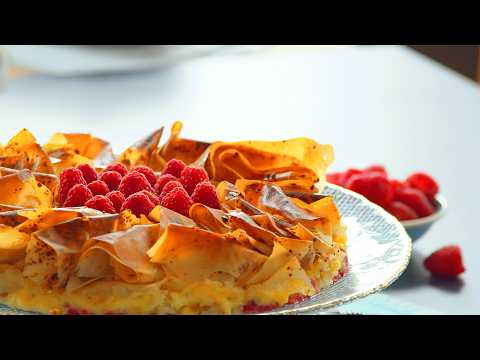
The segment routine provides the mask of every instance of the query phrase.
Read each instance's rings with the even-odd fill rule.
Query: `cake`
[[[260,313],[307,299],[340,279],[347,270],[346,229],[332,197],[322,195],[327,167],[333,162],[333,148],[305,137],[281,141],[201,142],[180,137],[182,124],[176,121],[166,142],[162,143],[163,127],[114,156],[108,142],[88,134],[55,133],[43,147],[28,130],[23,129],[0,149],[0,302],[13,308],[47,314],[227,314]],[[102,190],[98,179],[105,179],[109,194]],[[166,193],[162,178],[170,184]],[[102,175],[109,171],[119,173],[110,176]],[[86,168],[94,172],[87,176]]]

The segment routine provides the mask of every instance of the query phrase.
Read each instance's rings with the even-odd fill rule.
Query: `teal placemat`
[[[334,311],[339,311],[343,313],[358,313],[368,315],[441,315],[441,313],[433,309],[420,306],[413,303],[404,301],[389,295],[381,293],[369,296],[366,298],[357,300],[351,303],[334,308]]]

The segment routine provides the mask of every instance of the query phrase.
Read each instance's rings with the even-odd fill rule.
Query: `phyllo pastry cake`
[[[22,130],[0,149],[0,302],[17,309],[50,314],[226,314],[259,313],[305,300],[341,278],[347,270],[346,230],[332,196],[322,195],[326,170],[333,160],[333,148],[304,137],[283,141],[201,142],[180,137],[182,124],[176,121],[166,142],[161,143],[163,127],[115,156],[108,142],[88,134],[55,133],[43,147],[27,129]]]

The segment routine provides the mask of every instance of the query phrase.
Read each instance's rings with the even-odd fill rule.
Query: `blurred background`
[[[422,54],[431,58],[448,67],[473,80],[478,83],[480,82],[480,45],[408,45]]]
[[[285,45],[278,46],[258,45],[196,45],[120,46],[116,45],[104,46],[95,45],[89,46],[0,46],[0,74],[5,82],[5,76],[15,77],[35,73],[44,73],[59,76],[126,73],[134,71],[141,71],[156,70],[167,65],[197,57],[230,53],[246,53],[258,51],[312,49],[326,49],[348,45],[315,45],[311,46]],[[480,45],[406,45],[420,53],[480,84]]]

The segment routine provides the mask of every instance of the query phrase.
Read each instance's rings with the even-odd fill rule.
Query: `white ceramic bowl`
[[[437,195],[435,199],[435,212],[430,216],[408,221],[401,221],[401,223],[405,228],[407,232],[413,241],[417,240],[427,233],[427,232],[436,221],[443,217],[446,211],[447,207],[447,202],[445,198],[441,195]]]

